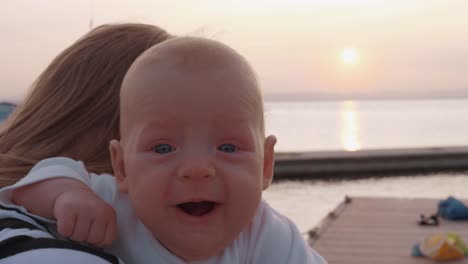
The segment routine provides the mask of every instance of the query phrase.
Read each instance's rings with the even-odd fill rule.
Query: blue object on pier
[[[420,245],[421,244],[417,243],[415,244],[414,244],[411,251],[411,255],[415,257],[422,257],[424,256],[422,252],[421,253]]]
[[[453,197],[449,197],[449,198],[440,201],[438,207],[438,214],[443,217],[450,220],[464,220],[468,219],[468,207],[461,201]]]

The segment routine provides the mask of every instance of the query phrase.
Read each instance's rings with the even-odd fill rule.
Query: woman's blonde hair
[[[112,173],[108,144],[111,139],[119,138],[119,93],[123,78],[133,61],[148,48],[169,38],[169,33],[155,26],[143,24],[116,24],[114,25],[103,25],[95,28],[57,56],[32,85],[30,93],[13,114],[6,127],[0,134],[0,187],[14,183],[23,177],[40,160],[56,156],[64,156],[83,161],[88,170],[99,173]]]

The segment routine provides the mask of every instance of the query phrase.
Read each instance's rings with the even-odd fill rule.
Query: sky
[[[232,46],[248,59],[256,71],[267,99],[304,98],[319,100],[323,99],[398,98],[435,98],[468,97],[468,1],[460,0],[257,0],[186,0],[182,1],[164,0],[101,0],[89,1],[67,0],[18,0],[14,1],[2,1],[0,12],[0,32],[2,36],[0,55],[0,99],[20,100],[27,92],[32,82],[55,56],[90,29],[90,20],[94,27],[103,23],[136,22],[155,24],[176,35],[192,35],[212,38]]]

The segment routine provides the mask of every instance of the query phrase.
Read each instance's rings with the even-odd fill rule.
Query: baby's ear
[[[114,175],[116,179],[117,185],[120,191],[124,193],[128,192],[128,186],[127,179],[125,171],[124,159],[124,155],[122,147],[119,141],[117,140],[111,140],[109,148],[110,148],[110,150],[112,165],[114,171]]]
[[[265,139],[264,150],[264,157],[263,178],[263,190],[266,190],[270,185],[272,181],[274,172],[274,168],[275,156],[274,147],[277,141],[276,137],[272,135],[270,135]]]

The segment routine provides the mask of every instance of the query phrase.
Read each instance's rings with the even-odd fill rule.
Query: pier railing
[[[288,179],[300,179],[329,178],[333,177],[340,178],[358,178],[370,176],[377,176],[411,174],[417,173],[438,172],[456,172],[468,170],[468,147],[440,147],[436,148],[418,148],[396,149],[365,150],[355,151],[325,151],[294,153],[277,153],[275,167],[275,180]]]

